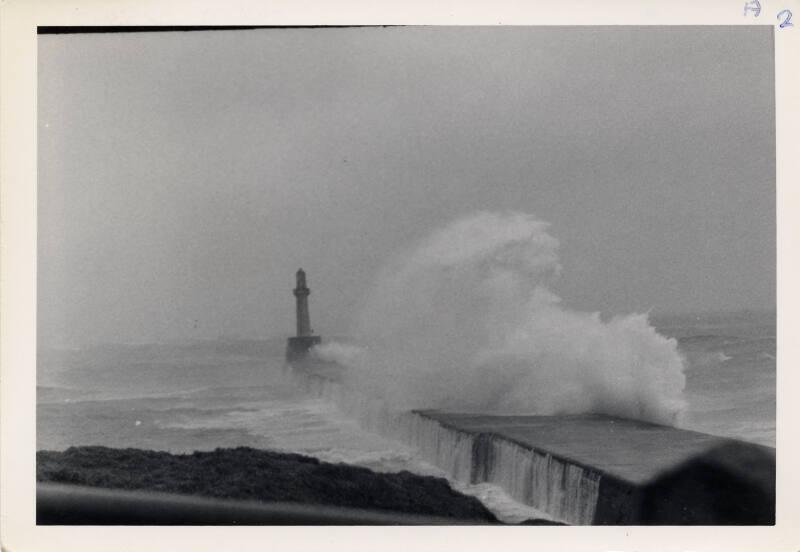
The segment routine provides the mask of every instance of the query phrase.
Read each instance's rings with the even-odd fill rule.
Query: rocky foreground
[[[165,492],[217,498],[336,506],[452,518],[459,521],[496,522],[495,516],[477,499],[454,491],[445,479],[418,475],[405,471],[397,473],[377,473],[365,468],[341,464],[326,463],[307,456],[242,447],[187,454],[179,454],[137,449],[118,449],[95,446],[72,447],[62,452],[42,451],[37,452],[37,481],[117,489]]]

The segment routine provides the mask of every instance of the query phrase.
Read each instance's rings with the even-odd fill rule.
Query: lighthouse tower
[[[289,338],[287,345],[287,351],[286,356],[288,361],[294,361],[299,360],[305,357],[312,346],[321,342],[321,337],[313,335],[311,330],[308,306],[308,297],[310,294],[310,290],[307,285],[305,272],[301,267],[296,274],[296,286],[293,292],[296,299],[296,336]]]
[[[306,275],[302,268],[296,272],[296,287],[293,291],[296,301],[296,314],[297,336],[300,337],[311,336],[310,320],[308,309],[308,298],[310,291],[306,283]]]

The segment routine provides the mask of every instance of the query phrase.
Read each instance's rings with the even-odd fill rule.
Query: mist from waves
[[[454,411],[513,414],[564,414],[594,412],[675,425],[684,409],[684,363],[675,339],[663,337],[651,326],[645,313],[601,319],[601,315],[569,309],[549,288],[561,271],[557,251],[560,243],[548,233],[548,224],[528,214],[481,212],[448,224],[388,263],[380,273],[361,310],[353,335],[364,347],[333,342],[317,347],[317,356],[348,366],[345,383],[371,396],[380,396],[394,407],[405,409],[436,408]]]

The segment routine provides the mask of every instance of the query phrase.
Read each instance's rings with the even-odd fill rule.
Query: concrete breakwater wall
[[[392,411],[381,400],[365,396],[337,382],[337,366],[305,362],[287,370],[308,391],[331,402],[366,429],[401,441],[416,449],[422,458],[448,472],[453,479],[466,483],[488,482],[499,486],[520,503],[531,505],[560,521],[572,524],[774,524],[775,449],[685,430],[599,415],[551,416],[504,416],[423,411],[404,412]]]
[[[560,487],[564,493],[577,495],[578,501],[593,500],[593,506],[583,505],[580,515],[563,521],[598,524],[630,525],[639,524],[774,524],[775,496],[775,450],[768,447],[650,423],[592,414],[567,416],[498,416],[425,412],[421,413],[450,429],[477,436],[474,442],[490,441],[488,459],[482,459],[480,465],[491,466],[496,463],[514,465],[523,473],[515,477],[512,484],[523,488],[509,491],[515,496],[532,496],[526,503],[554,505],[560,502],[542,498]],[[510,446],[525,449],[566,469],[559,482],[558,471],[550,470],[547,477],[526,478],[527,467],[496,451]],[[594,484],[593,493],[584,493],[587,480]],[[578,485],[567,473],[582,473]],[[535,475],[537,468],[535,463],[531,468]],[[573,497],[564,503],[571,504]]]

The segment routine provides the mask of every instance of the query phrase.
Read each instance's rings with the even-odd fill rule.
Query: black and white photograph
[[[189,30],[44,31],[39,37],[37,474],[42,522],[124,523],[152,515],[146,496],[165,502],[166,519],[147,522],[214,521],[215,501],[244,501],[256,522],[383,523],[770,524],[774,519],[775,375],[775,131],[771,28],[509,28],[356,27]],[[104,497],[116,495],[119,512],[102,506]]]
[[[38,25],[36,40],[35,436],[36,526],[492,526],[551,526],[556,535],[572,526],[775,526],[776,518],[778,260],[776,78],[776,25],[308,25],[101,26]]]

